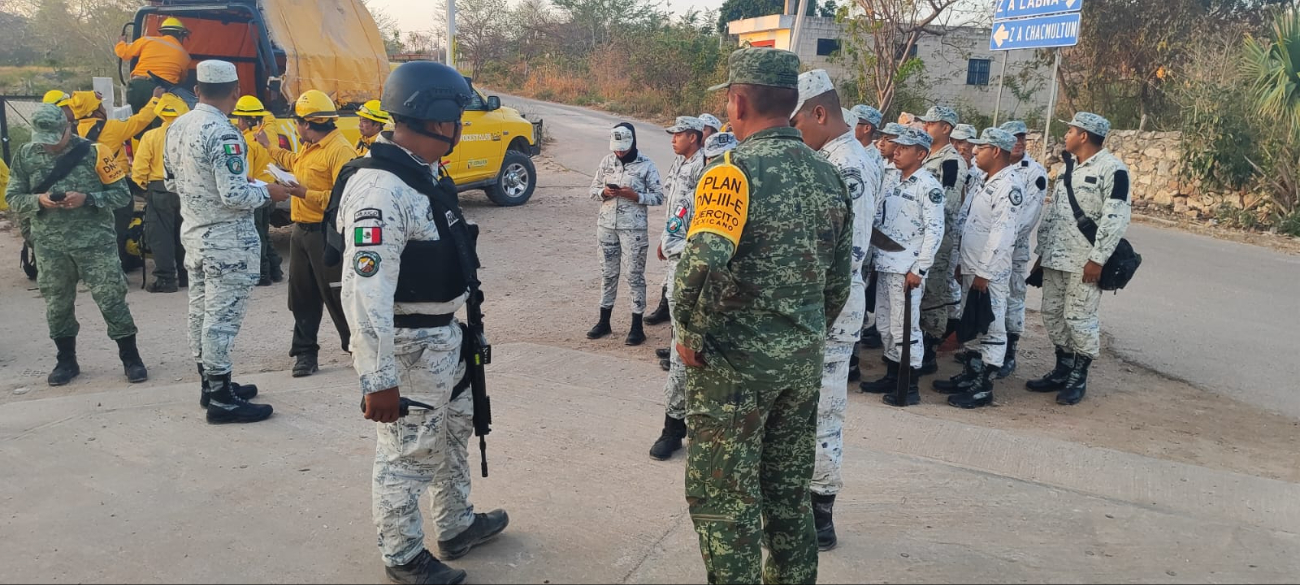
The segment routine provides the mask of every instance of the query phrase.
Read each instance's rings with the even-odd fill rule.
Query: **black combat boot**
[[[927,375],[935,373],[938,369],[937,360],[937,348],[942,340],[926,335],[922,337],[924,349],[923,360],[920,370],[922,375]]]
[[[244,385],[231,381],[230,385],[235,395],[244,400],[250,400],[258,395],[258,386],[250,384]],[[206,408],[209,403],[209,393],[210,385],[204,373],[205,371],[202,364],[196,364],[201,382],[201,393],[200,406]]]
[[[967,393],[979,387],[979,377],[974,368],[974,362],[982,362],[979,352],[966,352],[970,357],[964,363],[962,372],[946,380],[932,380],[932,387],[936,393],[951,395]]]
[[[632,324],[628,335],[625,340],[625,345],[632,346],[638,346],[642,344],[646,338],[643,327],[643,314],[632,314]]]
[[[1092,358],[1079,354],[1075,354],[1072,367],[1063,389],[1057,396],[1056,403],[1063,405],[1075,405],[1082,401],[1086,393],[1087,378]]]
[[[386,567],[386,574],[391,582],[401,585],[459,585],[465,581],[467,574],[464,570],[454,569],[442,563],[427,550],[423,550],[417,557],[407,564],[394,567]]]
[[[665,415],[665,419],[663,431],[650,450],[650,457],[662,461],[670,459],[674,453],[682,448],[682,442],[687,434],[687,428],[684,420]]]
[[[208,391],[209,402],[207,408],[206,420],[210,424],[245,423],[259,422],[268,418],[273,414],[273,407],[269,405],[256,404],[250,403],[234,394],[230,381],[230,373],[219,375],[206,375],[209,386]]]
[[[671,363],[669,358],[661,358],[659,361],[660,366],[663,371],[670,371],[671,367]]]
[[[127,378],[130,383],[140,383],[148,380],[148,372],[140,357],[136,343],[136,336],[132,335],[118,340],[119,356],[124,368],[124,372]]]
[[[1016,353],[1020,336],[1016,334],[1008,334],[1006,351],[1003,365],[999,370],[997,374],[997,379],[1004,379],[1010,376],[1016,370]]]
[[[610,320],[612,313],[612,308],[602,308],[600,310],[600,317],[598,322],[587,334],[587,339],[597,339],[609,335],[612,331],[610,324]]]
[[[833,522],[833,507],[836,497],[835,495],[821,495],[813,492],[811,495],[815,526],[817,535],[817,542],[819,551],[829,551],[836,547],[837,539]]]
[[[1035,392],[1052,392],[1064,389],[1066,380],[1071,372],[1075,358],[1073,354],[1067,352],[1064,348],[1057,346],[1055,352],[1056,362],[1053,370],[1039,379],[1026,381],[1026,389]]]
[[[268,274],[262,274],[255,286],[262,287],[268,287],[273,284]]]
[[[883,395],[882,400],[885,404],[892,406],[914,406],[920,403],[919,381],[920,373],[920,368],[910,368],[911,374],[909,380],[909,385],[904,404],[897,404],[896,395],[897,380],[895,380],[895,386],[887,393]]]
[[[658,306],[650,314],[645,316],[645,324],[650,325],[657,325],[669,321],[670,315],[666,293],[666,287],[664,288],[665,293],[661,297]]]
[[[971,350],[966,350],[962,350],[954,353],[953,358],[957,363],[965,365],[969,360],[980,356],[979,352]]]
[[[872,382],[864,382],[860,383],[860,391],[866,393],[882,394],[894,391],[897,386],[899,371],[899,363],[885,358],[886,372],[884,377]]]
[[[297,356],[292,371],[292,377],[298,378],[310,376],[318,371],[318,356],[314,353],[305,353]]]
[[[146,287],[146,291],[152,293],[173,293],[178,292],[178,282],[175,280],[156,279]]]
[[[878,324],[874,324],[863,330],[861,337],[861,344],[863,348],[870,349],[880,349],[884,346],[878,328]]]
[[[667,359],[671,357],[671,348],[657,348],[655,352],[656,357],[660,359]]]
[[[66,337],[53,340],[57,348],[57,363],[54,369],[47,377],[47,383],[51,386],[60,386],[65,385],[80,374],[80,371],[76,356],[76,337]]]
[[[179,288],[188,288],[189,282],[188,275],[188,271],[183,268],[178,268],[178,275],[177,279]]]
[[[439,541],[438,545],[441,556],[449,560],[457,559],[464,556],[475,546],[485,543],[505,530],[509,523],[509,517],[505,511],[498,509],[485,514],[476,514],[473,522],[470,527],[448,541]]]
[[[948,402],[951,406],[967,409],[977,408],[991,405],[993,401],[993,378],[997,370],[985,364],[982,359],[976,358],[971,363],[975,377],[973,387],[967,392],[949,397]]]

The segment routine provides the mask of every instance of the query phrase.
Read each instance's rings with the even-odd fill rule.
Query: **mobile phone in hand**
[[[605,186],[609,189],[613,190],[617,190],[621,189],[621,186],[611,183],[606,183]]]
[[[66,199],[66,192],[53,192],[48,197],[50,201],[56,202],[60,202]]]

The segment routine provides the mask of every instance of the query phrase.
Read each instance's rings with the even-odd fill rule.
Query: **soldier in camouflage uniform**
[[[859,104],[850,109],[852,117],[846,116],[846,122],[853,125],[855,139],[864,147],[872,167],[877,169],[876,181],[877,203],[880,199],[879,193],[883,192],[886,164],[891,162],[884,158],[877,143],[877,136],[880,130],[883,114],[877,109],[867,105]],[[869,325],[864,325],[860,338],[859,346],[871,349],[881,349],[881,338],[874,322]],[[860,377],[858,347],[855,347],[850,363],[849,381],[858,381]],[[871,256],[868,256],[864,272],[864,282],[869,281]],[[867,297],[868,313],[873,314],[874,295]],[[874,221],[875,210],[871,210],[871,215]]]
[[[1084,398],[1089,367],[1099,354],[1099,307],[1101,292],[1098,283],[1102,268],[1116,249],[1131,219],[1130,180],[1127,166],[1103,145],[1110,128],[1110,122],[1098,114],[1079,112],[1074,117],[1065,137],[1065,148],[1079,161],[1072,171],[1072,186],[1079,208],[1098,225],[1095,243],[1090,243],[1077,226],[1063,180],[1058,178],[1053,196],[1038,232],[1038,266],[1043,269],[1042,317],[1056,350],[1056,367],[1043,378],[1026,383],[1030,390],[1040,392],[1060,391],[1056,402],[1065,405],[1075,405]]]
[[[985,334],[966,342],[968,356],[963,372],[947,380],[935,380],[932,385],[937,392],[950,395],[949,405],[968,409],[991,405],[993,400],[993,376],[1003,363],[1006,349],[1005,319],[1012,267],[1012,255],[1019,224],[1019,211],[1024,199],[1024,188],[1018,167],[1010,164],[1010,157],[1016,141],[1014,135],[997,128],[989,128],[978,138],[968,139],[975,146],[977,163],[992,174],[987,183],[977,192],[967,194],[966,219],[958,243],[959,255],[956,261],[963,288],[963,310],[973,310],[968,307],[970,290],[988,294],[993,319]]]
[[[601,338],[611,333],[610,319],[616,298],[621,264],[626,276],[632,299],[632,326],[625,341],[626,345],[640,345],[645,339],[642,323],[646,302],[645,265],[648,249],[648,207],[661,204],[663,199],[660,176],[653,162],[638,151],[634,128],[624,121],[611,130],[610,153],[601,161],[589,191],[592,199],[601,202],[597,225],[597,236],[602,268],[602,292],[599,322],[586,334],[589,339]]]
[[[33,135],[31,143],[20,148],[15,156],[5,198],[18,216],[29,225],[32,246],[39,266],[38,285],[46,302],[49,333],[58,348],[57,364],[46,380],[52,386],[65,385],[81,372],[76,357],[76,338],[80,327],[74,315],[78,280],[86,283],[105,320],[109,337],[117,342],[125,373],[131,383],[144,382],[148,376],[136,346],[137,329],[126,301],[127,286],[115,248],[114,211],[130,201],[125,169],[118,166],[109,149],[73,135],[67,118],[57,106],[44,104],[32,116]],[[57,163],[65,157],[75,157],[79,161],[61,178],[51,176]]]
[[[1017,169],[1025,186],[1024,202],[1019,211],[1020,219],[1013,257],[1013,265],[1006,317],[1007,341],[1006,357],[998,375],[999,379],[1005,378],[1015,371],[1018,342],[1024,330],[1026,287],[1025,280],[1030,267],[1031,251],[1030,240],[1040,221],[1048,182],[1046,169],[1026,152],[1026,140],[1028,129],[1024,121],[1009,121],[999,127],[1017,137],[1016,147],[1012,154],[1012,163]]]
[[[207,408],[207,421],[212,424],[256,422],[270,417],[273,407],[246,402],[257,393],[256,387],[231,383],[231,348],[242,323],[250,294],[260,275],[260,243],[252,213],[270,200],[286,200],[289,192],[279,185],[255,186],[247,178],[247,144],[228,118],[238,98],[238,79],[234,64],[210,59],[197,65],[199,104],[189,113],[175,120],[166,133],[164,152],[167,191],[179,194],[183,221],[182,242],[187,252],[185,262],[190,275],[188,320],[191,351],[202,379],[200,404]]]
[[[961,287],[954,278],[952,258],[958,236],[956,221],[962,205],[962,196],[968,173],[967,163],[951,144],[950,135],[958,123],[958,115],[953,109],[945,106],[935,106],[919,118],[933,142],[931,151],[922,168],[939,181],[944,191],[944,209],[945,227],[944,238],[936,255],[935,262],[927,277],[921,304],[921,322],[925,351],[921,373],[928,374],[937,371],[937,349],[942,340],[954,331],[960,314]]]
[[[817,575],[817,545],[809,491],[815,456],[815,422],[826,335],[848,297],[851,287],[853,216],[845,184],[831,164],[799,141],[799,132],[787,125],[797,99],[798,57],[789,51],[746,47],[729,56],[729,81],[713,89],[728,87],[728,115],[740,145],[707,168],[697,191],[697,210],[677,274],[672,318],[679,334],[677,349],[687,367],[687,421],[690,434],[685,494],[699,538],[709,583],[815,583]],[[770,553],[766,568],[760,566],[764,544]]]
[[[456,203],[455,187],[448,178],[439,183],[435,175],[439,161],[460,141],[460,117],[472,96],[468,83],[453,68],[433,62],[414,62],[400,65],[387,79],[381,105],[395,121],[392,139],[382,136],[370,145],[367,157],[426,177],[430,192],[421,192],[391,171],[356,166],[368,161],[357,161],[340,172],[341,192],[336,225],[344,240],[341,300],[351,329],[354,361],[365,403],[365,418],[376,422],[378,438],[373,470],[373,515],[387,576],[395,583],[460,583],[466,572],[448,567],[426,549],[419,498],[431,489],[433,518],[441,558],[456,559],[506,529],[509,519],[503,510],[477,514],[469,500],[471,485],[467,446],[473,430],[474,404],[462,352],[463,332],[455,314],[476,291],[471,289],[472,236]],[[402,397],[412,397],[427,407],[401,412]],[[433,200],[448,205],[444,210],[434,206]]]
[[[673,137],[672,143],[676,158],[668,173],[664,191],[667,205],[667,218],[661,234],[657,256],[666,262],[667,281],[664,288],[671,315],[672,284],[680,256],[686,244],[686,238],[695,209],[695,189],[704,168],[704,154],[702,150],[703,123],[698,118],[682,116],[677,118],[675,125],[666,129]],[[650,450],[650,457],[659,460],[665,460],[682,447],[682,439],[686,438],[685,409],[685,367],[677,354],[669,349],[663,351],[670,362],[669,373],[664,390],[666,409],[663,431]]]
[[[833,502],[843,486],[841,474],[843,442],[843,430],[851,356],[864,322],[866,302],[862,271],[869,248],[880,170],[856,138],[848,122],[857,118],[841,107],[838,94],[826,70],[816,69],[799,75],[799,102],[791,119],[806,145],[815,150],[835,167],[845,184],[852,203],[854,221],[852,229],[851,291],[845,305],[827,332],[817,419],[816,440],[816,461],[811,487],[814,516],[820,550],[830,550],[836,546],[837,540],[833,523]]]

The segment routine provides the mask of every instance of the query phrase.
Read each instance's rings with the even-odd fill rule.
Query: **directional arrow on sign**
[[[1011,34],[1006,28],[1005,25],[999,25],[998,30],[994,34],[993,38],[999,48],[1010,38]]]
[[[1067,8],[1073,9],[1074,4],[1078,0],[1066,0],[1066,4]]]

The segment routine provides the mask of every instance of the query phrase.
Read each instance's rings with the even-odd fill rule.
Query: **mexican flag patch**
[[[380,245],[382,242],[382,231],[380,227],[356,227],[354,230],[354,245],[359,246],[369,246]]]
[[[225,154],[229,156],[237,156],[243,154],[243,148],[238,144],[224,144],[223,146]]]

